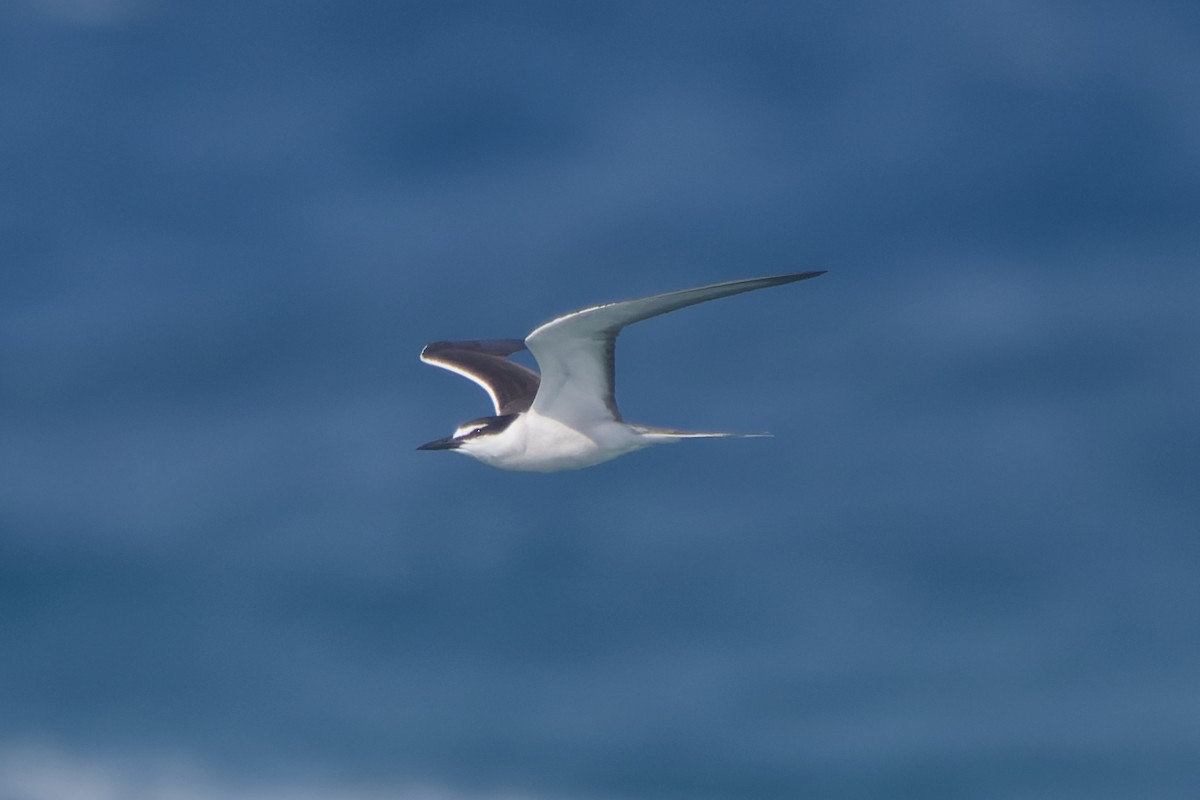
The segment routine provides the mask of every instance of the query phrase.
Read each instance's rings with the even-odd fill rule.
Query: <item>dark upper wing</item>
[[[508,414],[528,410],[539,388],[540,380],[538,373],[506,357],[525,348],[525,341],[518,339],[497,340],[441,341],[426,345],[419,356],[422,361],[454,372],[472,381],[486,390],[491,398],[497,414]]]

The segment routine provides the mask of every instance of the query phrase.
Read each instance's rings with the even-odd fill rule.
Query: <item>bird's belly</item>
[[[604,462],[647,445],[635,431],[617,421],[604,421],[588,426],[586,433],[556,420],[528,412],[514,426],[521,424],[511,448],[491,459],[479,458],[493,466],[508,470],[546,472],[578,469]]]

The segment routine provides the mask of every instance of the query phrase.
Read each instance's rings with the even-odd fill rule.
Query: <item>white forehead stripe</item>
[[[455,430],[454,435],[455,438],[460,438],[474,432],[486,427],[486,423],[474,422],[461,425]]]

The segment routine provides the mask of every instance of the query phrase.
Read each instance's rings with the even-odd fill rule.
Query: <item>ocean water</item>
[[[0,242],[0,800],[169,799],[656,800],[670,798],[1191,798],[1200,782],[1200,321],[1196,12],[1176,4],[853,4],[827,9],[785,3],[458,4],[17,0],[0,8]],[[572,474],[515,475],[416,447],[488,409],[472,384],[416,361],[427,340],[520,336],[558,313],[606,300],[801,269],[828,269],[821,279],[724,300],[630,327],[618,346],[618,392],[625,417],[652,424],[773,432],[773,439],[679,443]]]

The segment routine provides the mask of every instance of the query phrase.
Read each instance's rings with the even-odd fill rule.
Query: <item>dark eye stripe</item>
[[[487,428],[486,424],[478,424],[471,423],[459,426],[455,433],[455,438],[464,438],[476,435]]]
[[[511,414],[482,418],[464,423],[458,427],[455,433],[455,439],[471,438],[481,435],[498,433],[504,430],[517,418],[518,414]]]

